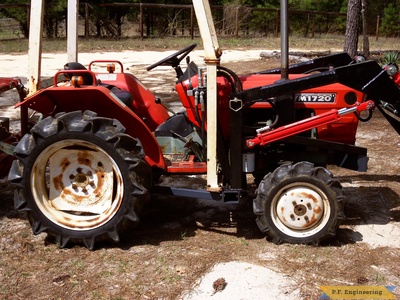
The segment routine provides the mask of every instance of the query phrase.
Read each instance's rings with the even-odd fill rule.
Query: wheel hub
[[[294,208],[294,214],[296,214],[298,216],[302,216],[306,214],[307,213],[307,209],[306,206],[305,206],[301,204],[302,205],[296,205]]]
[[[50,182],[49,199],[53,207],[61,211],[72,211],[90,214],[100,214],[110,207],[112,200],[113,181],[114,179],[112,165],[107,157],[101,152],[89,150],[62,149],[53,154],[49,160],[50,176]]]
[[[323,198],[318,193],[311,189],[306,187],[293,187],[283,192],[277,202],[276,210],[278,219],[287,227],[297,230],[303,230],[315,226],[322,217],[324,212],[324,205]]]
[[[78,173],[75,177],[72,173],[70,176],[71,181],[72,185],[72,188],[77,189],[78,187],[83,188],[85,188],[89,183],[89,176],[92,176],[91,175],[91,172],[88,172],[90,175],[89,174]],[[92,180],[91,183],[92,186],[94,184]]]

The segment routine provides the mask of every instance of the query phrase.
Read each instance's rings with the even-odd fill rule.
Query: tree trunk
[[[368,30],[367,13],[368,15],[367,6],[367,0],[362,0],[362,12],[363,40],[363,54],[367,60],[368,58],[369,60],[370,50],[369,45]]]
[[[357,54],[358,38],[359,25],[360,21],[361,4],[361,0],[349,0],[348,3],[347,21],[344,51],[348,53],[352,58]]]

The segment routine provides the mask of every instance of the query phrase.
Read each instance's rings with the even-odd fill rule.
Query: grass
[[[170,49],[180,49],[184,46],[194,43],[201,45],[203,41],[198,37],[192,39],[188,37],[176,38],[148,38],[142,39],[138,38],[108,39],[97,39],[93,38],[89,39],[79,38],[78,43],[78,51],[82,53],[84,52],[127,51],[161,50]],[[300,49],[307,49],[310,51],[330,50],[335,52],[343,50],[344,40],[344,35],[319,35],[312,38],[308,38],[292,35],[289,40],[289,46],[291,50]],[[219,37],[219,44],[222,49],[255,49],[276,50],[280,49],[280,37],[269,36],[261,38],[247,38]],[[400,49],[400,39],[396,38],[385,38],[381,37],[378,41],[374,37],[370,37],[370,51],[378,51],[382,50],[386,51]],[[6,54],[17,53],[28,53],[28,40],[24,39],[18,40],[9,40],[0,42],[0,53]],[[48,53],[66,52],[67,44],[65,39],[43,40],[43,52]],[[361,41],[359,45],[359,51],[363,50]]]
[[[382,60],[383,64],[389,64],[393,63],[398,64],[400,63],[400,53],[397,51],[390,51],[392,52],[387,52],[384,56]]]

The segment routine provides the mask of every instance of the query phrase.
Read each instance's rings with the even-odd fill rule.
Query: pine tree
[[[357,53],[358,39],[359,28],[360,24],[361,0],[349,0],[348,3],[347,21],[346,30],[344,50],[346,52],[353,58]]]

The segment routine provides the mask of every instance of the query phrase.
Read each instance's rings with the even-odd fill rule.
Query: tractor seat
[[[107,88],[120,100],[126,105],[129,107],[131,107],[133,103],[133,95],[129,92],[125,90],[123,90],[114,85],[107,84],[103,84],[100,80],[97,80],[97,85],[106,87]],[[70,62],[64,65],[64,70],[87,70],[87,68],[81,64],[77,62]],[[91,74],[80,73],[79,75],[83,77],[83,84],[86,85],[93,85],[93,78]],[[72,74],[73,77],[76,74]]]
[[[133,94],[125,90],[123,90],[113,85],[105,84],[104,84],[100,82],[98,84],[99,86],[103,86],[107,88],[120,100],[126,105],[129,107],[131,107],[133,103]]]

